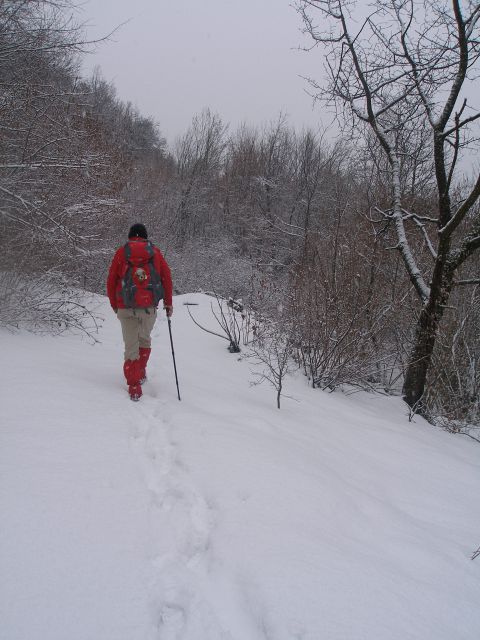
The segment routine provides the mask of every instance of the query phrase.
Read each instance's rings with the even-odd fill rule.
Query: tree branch
[[[438,232],[440,236],[450,237],[454,231],[464,219],[466,215],[474,205],[480,196],[480,174],[479,174],[475,185],[469,195],[463,203],[452,216],[448,222]]]

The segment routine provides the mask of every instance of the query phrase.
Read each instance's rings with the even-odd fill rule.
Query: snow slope
[[[119,324],[104,298],[97,299],[105,319],[96,346],[75,335],[56,338],[1,332],[0,531],[0,639],[7,640],[477,640],[480,636],[480,560],[469,560],[480,541],[480,449],[476,443],[437,430],[419,419],[409,424],[401,400],[364,394],[328,394],[309,389],[300,375],[288,381],[281,411],[276,410],[274,391],[266,386],[251,386],[250,364],[227,352],[225,342],[194,327],[182,302],[196,302],[195,316],[213,327],[208,297],[197,294],[176,297],[173,328],[182,402],[177,400],[166,320],[157,321],[149,377],[141,403],[129,401],[122,378],[122,346]]]

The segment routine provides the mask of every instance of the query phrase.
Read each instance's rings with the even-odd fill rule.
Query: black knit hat
[[[138,237],[146,239],[148,238],[148,236],[146,228],[143,224],[139,223],[135,223],[137,224],[132,225],[129,231],[128,238]]]

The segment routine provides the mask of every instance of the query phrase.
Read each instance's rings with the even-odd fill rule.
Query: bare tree
[[[105,259],[102,234],[109,228],[109,222],[120,208],[118,185],[111,177],[123,171],[115,146],[105,133],[105,125],[92,105],[92,87],[78,78],[78,57],[87,45],[82,28],[75,22],[75,5],[72,1],[11,0],[0,3],[0,197],[1,275],[2,321],[13,325],[20,319],[36,313],[39,323],[48,323],[55,330],[66,321],[79,327],[84,318],[89,322],[72,287],[102,282]],[[65,313],[59,315],[59,300],[63,300]],[[27,323],[34,327],[35,322],[32,316]],[[7,308],[11,314],[9,319],[4,316]],[[27,313],[25,299],[29,300]]]
[[[194,117],[191,126],[185,134],[177,141],[175,153],[180,189],[181,190],[176,214],[178,238],[183,241],[191,237],[195,237],[200,234],[204,235],[208,228],[215,205],[212,195],[215,191],[223,164],[223,157],[226,144],[225,134],[226,128],[219,116],[206,109],[201,114]]]
[[[276,400],[277,408],[281,409],[281,398],[283,394],[286,375],[294,369],[293,352],[294,341],[292,332],[285,323],[281,326],[271,320],[258,323],[255,337],[250,346],[248,357],[254,363],[262,367],[262,372],[253,372],[257,380],[255,385],[267,380],[276,390]]]
[[[343,0],[300,0],[297,5],[307,33],[313,38],[314,45],[325,46],[328,80],[321,86],[312,80],[317,96],[340,107],[339,118],[359,125],[354,135],[370,130],[387,161],[390,190],[390,205],[377,211],[394,225],[397,237],[396,246],[421,306],[403,388],[404,399],[414,410],[427,412],[423,400],[426,381],[440,323],[455,283],[455,274],[480,246],[480,212],[476,204],[480,195],[480,175],[474,176],[468,187],[460,188],[456,178],[462,159],[476,148],[475,125],[480,117],[480,112],[468,93],[478,72],[480,3],[476,1],[444,0],[376,0],[370,4],[368,13],[362,15],[358,2]],[[437,201],[430,211],[424,213],[409,207],[412,181],[406,179],[415,157],[422,157],[422,167],[429,166]],[[414,249],[413,232],[421,233],[430,253],[430,264],[420,263]]]

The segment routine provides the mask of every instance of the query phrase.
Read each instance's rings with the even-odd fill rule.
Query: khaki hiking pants
[[[143,308],[127,309],[119,308],[117,312],[117,316],[121,324],[122,331],[125,348],[124,357],[125,360],[136,360],[139,356],[139,348],[151,348],[151,335],[157,316],[157,310],[154,306],[147,308]]]

